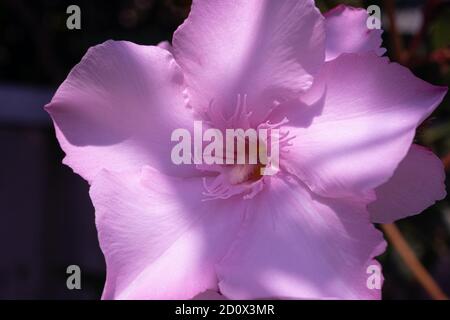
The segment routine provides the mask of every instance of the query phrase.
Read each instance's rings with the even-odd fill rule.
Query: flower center
[[[285,119],[277,123],[264,122],[255,129],[258,134],[250,137],[245,134],[250,125],[249,118],[250,114],[247,110],[246,96],[244,95],[243,100],[239,94],[237,102],[236,111],[230,118],[226,119],[220,114],[213,110],[211,106],[206,115],[209,122],[225,131],[230,128],[242,130],[243,134],[226,141],[234,144],[236,137],[237,148],[233,148],[231,153],[224,153],[224,165],[215,164],[202,166],[197,166],[201,169],[218,173],[215,177],[204,178],[205,195],[210,199],[227,199],[235,195],[242,194],[244,199],[248,199],[252,198],[262,190],[265,183],[270,176],[276,174],[280,168],[280,160],[287,151],[286,149],[291,145],[291,141],[294,137],[289,135],[289,131],[284,131],[280,128],[289,121]]]
[[[249,180],[258,180],[261,176],[258,171],[258,166],[256,165],[234,165],[230,170],[228,173],[228,179],[230,183],[230,184],[234,185],[239,184],[245,182]]]

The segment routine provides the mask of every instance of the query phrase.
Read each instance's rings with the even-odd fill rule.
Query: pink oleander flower
[[[413,143],[416,128],[430,115],[446,94],[446,88],[431,85],[417,78],[405,68],[382,57],[381,30],[367,30],[365,10],[341,6],[322,16],[311,0],[198,0],[193,3],[189,17],[174,33],[172,45],[146,46],[123,41],[110,41],[91,48],[59,88],[47,109],[53,119],[57,137],[66,156],[63,162],[89,182],[91,198],[95,208],[99,241],[107,263],[107,277],[102,299],[190,299],[207,290],[219,293],[230,299],[277,298],[379,299],[382,290],[367,285],[368,267],[379,265],[374,258],[385,250],[385,241],[373,223],[388,223],[420,212],[445,196],[443,165],[432,152]],[[176,165],[171,160],[171,133],[178,128],[192,129],[194,120],[202,120],[216,128],[237,127],[253,128],[278,127],[281,131],[280,171],[272,176],[259,176],[251,165]]]

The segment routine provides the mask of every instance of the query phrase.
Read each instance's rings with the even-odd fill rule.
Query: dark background
[[[163,40],[170,40],[173,32],[189,13],[190,0],[62,1],[0,0],[0,299],[99,299],[102,290],[105,276],[105,265],[98,243],[94,221],[94,211],[89,199],[87,184],[67,167],[61,164],[63,154],[56,141],[50,119],[42,108],[51,98],[58,85],[63,81],[70,70],[81,58],[89,47],[110,39],[123,39],[142,44],[156,44]],[[381,6],[384,32],[383,37],[390,58],[407,66],[419,77],[434,84],[450,85],[450,2],[443,0],[406,1],[317,1],[318,5],[323,12],[342,2],[365,8],[373,3]],[[446,198],[422,214],[402,221],[397,224],[421,261],[446,293],[450,295],[450,203]],[[381,258],[386,280],[383,291],[384,299],[429,299],[427,295],[416,281],[395,250],[391,246]],[[449,98],[447,97],[440,107],[418,132],[417,142],[430,147],[450,167],[450,121]],[[82,271],[82,290],[68,290],[66,286],[66,267],[72,264],[79,265]],[[67,30],[66,25],[66,7],[76,3],[81,9],[81,30]],[[396,28],[392,29],[392,22],[394,17]]]

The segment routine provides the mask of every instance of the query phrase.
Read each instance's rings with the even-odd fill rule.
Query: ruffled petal
[[[267,190],[258,195],[247,216],[246,223],[242,229],[236,243],[218,266],[219,286],[221,291],[226,297],[235,299],[276,298],[303,299],[380,299],[382,278],[380,266],[373,258],[384,251],[385,243],[380,232],[373,227],[369,220],[369,215],[362,202],[324,198],[313,195],[305,186],[292,180],[286,181],[277,177],[272,178]],[[372,282],[373,271],[378,271],[379,280]]]
[[[386,183],[376,189],[376,200],[368,206],[369,211],[373,222],[378,223],[391,223],[396,220],[420,213],[438,200],[442,200],[446,196],[445,183],[445,171],[442,161],[429,150],[423,147],[413,144],[407,155],[399,165],[391,179]]]
[[[253,112],[252,123],[257,125],[278,102],[296,95],[310,87],[315,74],[324,60],[324,31],[323,18],[312,1],[282,0],[277,1],[263,0],[229,1],[225,0],[194,0],[189,17],[176,31],[173,38],[174,56],[182,68],[187,80],[191,105],[197,110],[206,111],[211,103],[215,109],[227,118],[234,113],[237,95],[247,95],[249,110]]]
[[[173,51],[173,50],[172,46],[169,41],[165,40],[166,41],[161,41],[161,42],[157,44],[157,46],[168,51],[172,53]]]
[[[172,163],[170,153],[172,148],[171,135],[175,128],[193,128],[193,116],[187,107],[183,91],[185,87],[182,72],[169,52],[154,46],[142,46],[127,42],[109,41],[90,49],[79,64],[75,66],[46,108],[52,117],[59,142],[66,155],[64,163],[90,182],[101,169],[117,171],[131,170],[146,165],[150,165],[168,174],[186,176],[194,175],[198,172],[191,166],[177,166]]]
[[[296,138],[292,142],[288,157],[283,163],[315,192],[325,196],[337,197],[358,195],[374,201],[374,189],[389,180],[400,162],[406,155],[412,143],[416,128],[438,105],[446,94],[447,88],[431,85],[415,77],[408,69],[372,54],[345,54],[326,64],[316,79],[314,86],[300,102],[291,103],[279,109],[277,117],[287,117],[290,121],[286,127]]]
[[[198,178],[185,179],[169,177],[147,167],[140,172],[114,173],[103,171],[94,179],[90,193],[96,212],[96,222],[100,245],[105,257],[107,268],[107,277],[102,299],[189,299],[209,289],[217,291],[217,279],[214,266],[223,256],[234,239],[241,224],[244,211],[244,202],[230,200],[204,201],[202,180]]]
[[[334,59],[343,53],[358,53],[373,52],[380,56],[386,52],[386,49],[381,47],[382,41],[382,36],[383,31],[380,29],[368,29],[367,26],[368,13],[365,9],[349,7],[344,5],[340,5],[324,14],[325,18],[326,34],[326,62]]]

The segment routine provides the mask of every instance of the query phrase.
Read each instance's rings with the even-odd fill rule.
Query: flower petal
[[[321,298],[358,299],[379,299],[381,293],[380,287],[371,289],[367,285],[369,275],[366,268],[373,266],[379,269],[378,263],[372,259],[385,250],[385,243],[380,232],[371,225],[364,203],[347,200],[324,198],[313,195],[305,186],[293,181],[287,181],[276,176],[271,178],[270,187],[255,198],[255,206],[250,209],[245,225],[241,231],[239,240],[218,266],[219,286],[221,291],[226,297],[235,299],[276,298],[312,299]],[[380,269],[380,284],[382,280]]]
[[[107,267],[107,277],[102,299],[189,299],[208,289],[217,290],[217,282],[214,265],[226,253],[240,226],[244,210],[242,201],[202,201],[203,184],[200,178],[172,178],[147,167],[140,173],[113,173],[103,170],[94,180],[90,192],[96,211],[96,221],[100,245],[105,256]]]
[[[162,41],[157,44],[157,46],[170,52],[171,54],[172,52],[173,51],[172,46],[169,41],[165,40],[166,41]]]
[[[289,152],[289,158],[284,164],[315,192],[325,196],[337,197],[344,196],[366,196],[373,200],[373,189],[386,182],[393,174],[397,166],[409,150],[417,127],[438,105],[446,93],[446,88],[431,85],[417,78],[405,68],[395,63],[389,63],[387,59],[378,57],[373,54],[345,54],[332,61],[327,62],[317,78],[314,86],[303,99],[314,101],[314,103],[293,103],[278,109],[278,117],[285,116],[291,121],[288,128],[296,138]]]
[[[324,14],[325,18],[326,34],[326,62],[334,59],[343,53],[357,53],[374,52],[381,57],[387,50],[381,47],[382,41],[381,35],[383,31],[380,29],[367,29],[367,23],[368,15],[365,9],[349,7],[344,5],[340,5]]]
[[[208,290],[202,293],[201,293],[193,298],[193,300],[226,300],[226,298],[224,296],[217,292],[212,290]]]
[[[90,182],[102,168],[118,171],[138,168],[143,165],[150,165],[166,173],[188,176],[196,173],[195,167],[187,166],[177,166],[171,163],[170,156],[172,144],[170,139],[172,131],[176,128],[193,128],[193,118],[186,105],[183,93],[184,88],[183,75],[169,51],[153,46],[142,46],[127,42],[109,41],[90,49],[79,64],[74,67],[51,101],[46,107],[53,119],[58,140],[66,154],[65,163]]]
[[[274,106],[274,101],[289,98],[309,88],[312,83],[312,78],[324,60],[324,31],[323,18],[312,1],[282,0],[277,1],[265,0],[232,1],[224,0],[194,0],[189,17],[176,31],[173,38],[174,56],[182,68],[187,80],[191,105],[198,110],[205,111],[212,100],[217,109],[226,116],[233,115],[237,94],[247,95],[249,111],[253,111],[252,118],[253,124],[258,124],[267,114],[268,110]]]
[[[423,147],[413,144],[407,155],[399,165],[391,179],[386,183],[376,189],[377,200],[367,206],[374,223],[391,223],[395,221],[421,212],[446,196],[445,183],[445,171],[442,161],[438,158],[429,150]]]

